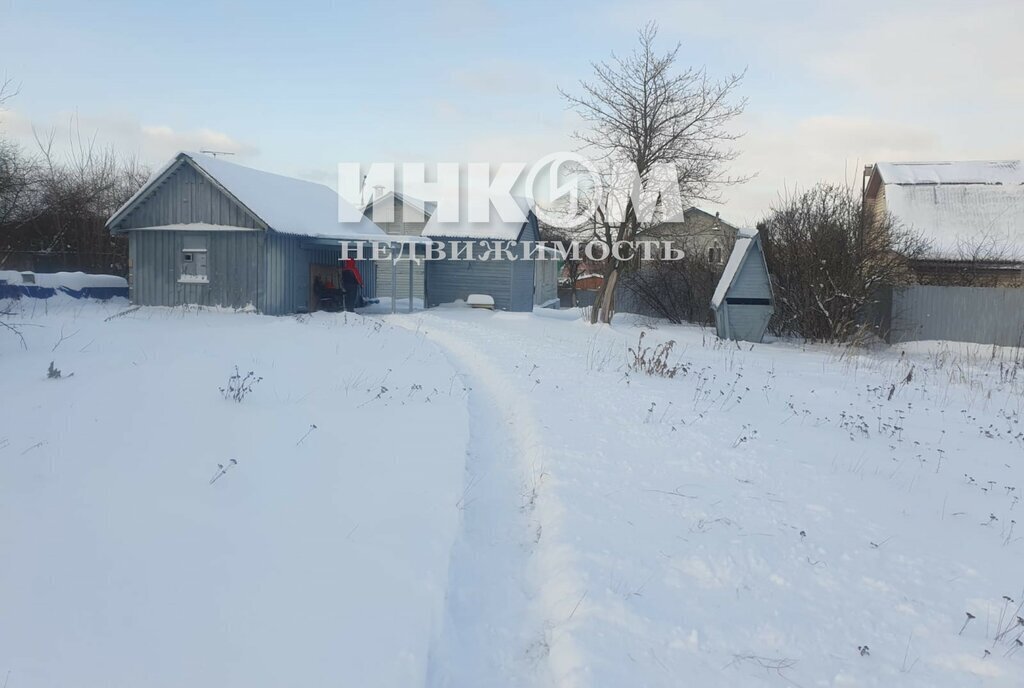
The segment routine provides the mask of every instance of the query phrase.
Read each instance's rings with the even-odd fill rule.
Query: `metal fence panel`
[[[1024,342],[1024,289],[1012,288],[933,286],[916,286],[893,288],[889,342],[898,342],[928,340],[949,340],[1008,346],[1021,346]]]

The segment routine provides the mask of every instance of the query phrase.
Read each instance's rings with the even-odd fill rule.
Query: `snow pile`
[[[647,377],[629,366],[641,330],[625,317],[611,329],[564,321],[569,312],[494,315],[445,308],[415,317],[415,328],[448,348],[469,378],[473,406],[500,409],[502,422],[472,425],[470,447],[491,448],[491,453],[470,454],[465,525],[453,561],[449,621],[435,656],[443,658],[433,685],[492,685],[497,675],[508,685],[619,686],[1018,686],[1024,673],[1024,653],[1015,652],[1024,579],[1020,566],[1024,537],[1015,523],[1024,476],[1020,417],[1024,371],[1008,351],[975,359],[941,347],[905,357],[898,351],[862,354],[777,344],[738,348],[699,328],[662,325],[645,338],[646,347],[676,339],[670,360],[681,367],[674,378]],[[515,498],[511,508],[497,500],[507,483]]]
[[[12,403],[0,428],[0,666],[13,686],[473,686],[606,687],[637,686],[1020,686],[1024,670],[1023,534],[1016,524],[1024,481],[1024,368],[1016,351],[929,343],[874,351],[722,342],[705,329],[660,324],[640,338],[640,319],[620,317],[612,328],[585,325],[578,310],[495,314],[454,307],[373,319],[341,314],[281,318],[179,309],[117,310],[92,304],[22,316],[28,351],[12,335],[0,339],[0,374]],[[235,367],[263,378],[240,403],[224,399],[219,391]],[[45,379],[51,359],[63,378]]]
[[[53,288],[65,287],[77,291],[90,287],[96,287],[127,288],[127,281],[122,277],[112,275],[92,274],[77,272],[38,273],[0,270],[0,281],[5,281],[9,284],[33,284],[44,287]],[[29,276],[26,281],[25,275]]]
[[[458,525],[468,427],[463,388],[436,347],[411,334],[351,315],[280,319],[184,309],[122,309],[81,302],[34,316],[25,301],[25,311],[12,320],[22,323],[29,350],[0,330],[0,373],[8,399],[0,429],[0,668],[12,688],[71,686],[397,686],[423,685],[432,637],[445,600],[449,555]],[[263,378],[239,404],[220,393],[236,365]],[[62,371],[62,379],[46,379],[50,360]],[[229,470],[211,484],[220,464]]]

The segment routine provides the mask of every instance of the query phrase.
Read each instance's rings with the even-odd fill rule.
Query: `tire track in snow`
[[[567,578],[571,568],[565,551],[548,545],[545,532],[557,519],[559,508],[543,485],[551,479],[544,471],[544,453],[540,429],[526,396],[514,388],[515,381],[501,371],[501,364],[470,342],[486,333],[479,328],[424,314],[419,320],[421,334],[441,347],[469,389],[470,432],[460,534],[452,550],[443,626],[431,650],[426,684],[431,688],[540,686],[573,685],[556,677],[574,674],[579,664],[570,636],[559,628],[560,620],[552,613],[580,597]]]

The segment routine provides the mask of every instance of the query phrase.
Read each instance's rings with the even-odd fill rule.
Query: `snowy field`
[[[181,309],[128,309],[127,305],[50,301],[18,316],[27,344],[0,332],[0,370],[6,404],[0,423],[0,671],[7,688],[78,686],[641,686],[1019,686],[1024,684],[1024,538],[1015,521],[1024,480],[1024,367],[1014,351],[933,343],[856,352],[783,343],[737,346],[696,327],[658,325],[623,316],[613,328],[588,326],[573,311],[508,314],[445,308],[405,315],[278,317]],[[631,366],[641,332],[645,348],[673,339],[669,377],[650,376]],[[239,404],[220,394],[235,366],[263,377]],[[46,379],[51,360],[63,377]]]

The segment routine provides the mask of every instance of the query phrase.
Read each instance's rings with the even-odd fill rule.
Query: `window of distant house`
[[[180,275],[179,282],[188,283],[205,283],[209,282],[207,238],[204,234],[196,236],[186,236],[180,255]]]
[[[722,249],[717,243],[708,249],[708,259],[709,263],[714,264],[721,263],[722,259]]]

